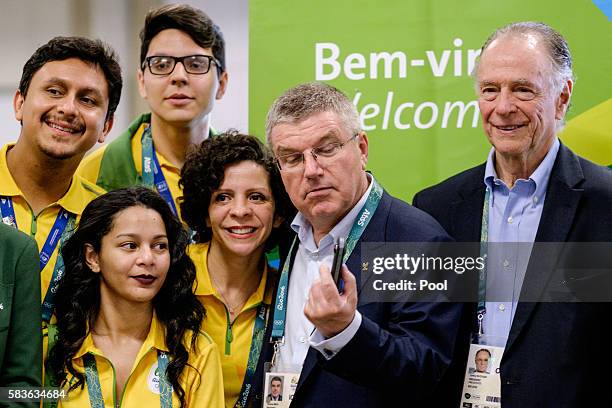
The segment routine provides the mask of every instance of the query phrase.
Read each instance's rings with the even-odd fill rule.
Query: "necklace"
[[[209,270],[209,275],[214,286],[218,294],[219,294],[230,314],[232,321],[235,319],[248,299],[251,294],[247,294],[247,296],[240,300],[236,304],[232,306],[231,302],[229,302],[225,294],[221,289],[219,284],[217,282],[212,273],[211,274]]]
[[[250,297],[257,289],[260,283],[265,264],[262,264],[252,272],[257,276],[251,276],[245,273],[239,280],[238,294],[239,301],[233,303],[228,301],[229,294],[221,289],[222,287],[215,278],[214,270],[224,270],[230,266],[233,262],[225,262],[224,257],[220,254],[215,258],[211,252],[212,244],[209,248],[209,252],[207,257],[206,266],[212,284],[216,290],[229,313],[232,324]],[[250,271],[250,268],[245,269]],[[254,280],[251,282],[251,277]],[[236,264],[234,267],[238,267]]]

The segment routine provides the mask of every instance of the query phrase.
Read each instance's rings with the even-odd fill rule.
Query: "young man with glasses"
[[[187,5],[170,4],[151,11],[147,14],[141,34],[140,66],[137,73],[140,95],[148,101],[151,112],[140,116],[115,140],[93,153],[84,160],[78,172],[85,178],[108,190],[134,185],[145,185],[156,189],[178,215],[179,206],[176,199],[182,195],[179,186],[180,171],[189,146],[200,142],[213,134],[210,124],[210,114],[216,100],[221,99],[227,86],[228,75],[225,69],[224,41],[220,30],[206,14],[200,10]]]

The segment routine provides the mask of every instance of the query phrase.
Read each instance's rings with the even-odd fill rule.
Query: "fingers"
[[[355,275],[349,271],[346,265],[343,265],[341,271],[341,275],[344,282],[344,290],[343,295],[348,298],[356,297],[357,292],[356,281]]]
[[[354,317],[357,300],[356,281],[354,275],[350,272],[346,266],[342,267],[341,273],[345,283],[345,288],[344,293],[340,294],[331,276],[330,270],[326,265],[321,265],[319,269],[319,278],[314,281],[310,289],[308,299],[304,308],[304,314],[324,336],[328,338],[333,336],[345,329],[350,323]]]
[[[337,287],[332,277],[330,269],[325,265],[321,265],[319,269],[319,281],[314,283],[313,286],[314,287],[316,283],[323,296],[329,301],[333,303],[335,301],[340,301],[340,295]]]
[[[319,278],[321,282],[325,282],[327,283],[329,281],[333,282],[333,281],[330,268],[326,265],[325,264],[321,264],[319,268]]]

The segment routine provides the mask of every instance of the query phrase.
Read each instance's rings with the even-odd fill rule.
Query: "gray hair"
[[[311,116],[323,112],[333,112],[337,114],[343,123],[346,130],[351,134],[355,134],[361,131],[357,109],[344,93],[338,89],[328,84],[317,82],[311,82],[296,86],[288,90],[275,101],[268,112],[266,124],[266,137],[269,145],[271,142],[271,133],[274,127],[283,123],[293,123],[298,122]]]
[[[551,27],[543,23],[535,22],[516,22],[497,29],[485,42],[481,50],[481,56],[491,43],[497,39],[505,37],[524,35],[535,35],[544,42],[547,48],[552,68],[552,72],[551,85],[553,89],[561,91],[568,80],[575,80],[572,68],[572,59],[568,44],[564,37],[558,32]],[[477,74],[478,66],[480,62],[480,57],[474,69],[474,76],[477,80]]]

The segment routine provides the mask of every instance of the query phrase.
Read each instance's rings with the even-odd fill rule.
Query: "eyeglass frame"
[[[155,55],[146,57],[142,64],[141,70],[143,70],[148,66],[149,71],[152,75],[161,76],[167,76],[173,73],[174,70],[179,62],[183,65],[185,72],[194,75],[204,75],[211,71],[210,70],[213,62],[220,74],[221,67],[220,63],[214,56],[203,54],[194,54],[192,55],[187,55],[182,57],[178,57],[167,55]],[[190,72],[185,65],[183,61],[191,57],[206,57],[209,61],[208,65],[208,69],[206,72],[198,73]],[[165,74],[158,74],[153,72],[151,68],[151,63],[150,61],[154,58],[170,58],[174,63],[171,71]]]
[[[336,156],[342,149],[346,144],[353,140],[362,133],[358,132],[342,143],[332,142],[328,143],[311,148],[310,149],[310,153],[317,164],[322,165],[316,158],[321,154],[317,155],[316,150],[319,150],[324,147],[333,144],[338,144],[338,148],[335,153],[331,156],[326,157],[321,156],[327,158],[332,158]],[[300,154],[302,158],[300,162],[294,168],[299,168],[299,166],[304,164],[306,156],[305,151],[299,152],[291,153],[275,157],[274,160],[277,166],[280,171],[291,171],[292,168],[287,169],[283,169],[280,162],[280,158],[291,156],[295,155]]]

